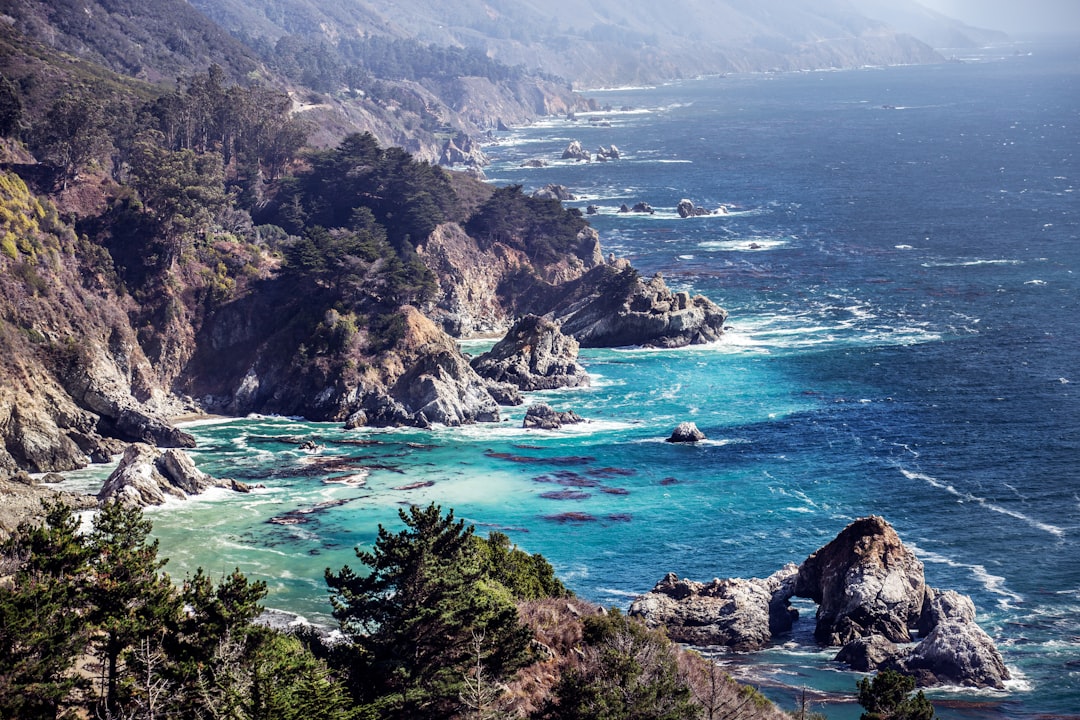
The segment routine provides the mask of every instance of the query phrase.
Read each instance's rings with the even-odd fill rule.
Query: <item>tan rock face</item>
[[[879,634],[894,642],[910,642],[910,629],[917,625],[923,606],[926,590],[922,564],[909,549],[904,546],[894,529],[883,518],[872,516],[853,522],[832,541],[810,556],[800,567],[795,594],[815,600],[819,604],[815,634],[818,641],[830,645],[843,645],[857,638]]]

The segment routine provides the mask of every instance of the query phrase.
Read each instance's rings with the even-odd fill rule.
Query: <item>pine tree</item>
[[[45,503],[45,521],[39,526],[23,525],[0,549],[0,553],[12,571],[12,585],[0,587],[0,717],[25,718],[57,718],[62,703],[78,682],[69,671],[88,642],[88,631],[81,609],[81,589],[85,584],[88,554],[78,534],[78,522],[69,506]]]
[[[152,526],[138,507],[126,506],[117,501],[105,504],[95,518],[88,542],[92,580],[88,587],[89,619],[97,632],[94,641],[95,649],[102,662],[100,700],[104,714],[116,714],[129,693],[124,681],[133,679],[122,661],[125,654],[147,638],[160,641],[167,626],[173,624],[180,611],[179,598],[167,576],[160,572],[167,560],[158,558],[158,541],[146,543]]]
[[[357,556],[371,573],[362,577],[347,566],[337,573],[326,571],[336,618],[356,644],[367,685],[356,688],[361,700],[376,706],[385,717],[448,717],[458,708],[464,678],[477,659],[471,647],[474,633],[485,637],[479,660],[493,678],[501,678],[520,667],[527,658],[531,634],[520,622],[508,590],[486,577],[472,537],[474,530],[433,504],[425,509],[414,507],[398,512],[406,529],[394,534],[381,525],[373,552],[357,550]]]
[[[935,716],[934,708],[921,691],[911,695],[915,688],[914,678],[892,670],[881,670],[873,679],[865,678],[858,682],[858,702],[866,711],[860,716],[860,720],[932,720]]]

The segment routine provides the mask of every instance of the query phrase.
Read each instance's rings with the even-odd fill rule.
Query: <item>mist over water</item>
[[[1080,704],[1080,470],[1080,366],[1076,319],[1080,313],[1080,158],[1080,65],[1075,48],[1007,48],[973,54],[964,64],[783,75],[733,76],[595,94],[614,108],[601,123],[555,119],[500,135],[489,178],[534,189],[558,182],[601,211],[590,218],[608,251],[629,259],[645,276],[661,271],[671,287],[706,294],[730,311],[731,331],[716,345],[675,350],[613,349],[582,351],[593,387],[532,394],[529,399],[576,411],[591,422],[554,434],[520,429],[524,408],[509,409],[505,423],[456,429],[343,431],[336,426],[279,418],[253,418],[193,426],[200,469],[266,486],[248,495],[213,495],[149,512],[174,578],[201,566],[213,573],[239,569],[270,584],[268,604],[329,620],[323,570],[355,563],[353,548],[373,543],[379,522],[393,526],[402,504],[437,502],[485,530],[499,529],[528,551],[544,553],[574,592],[598,603],[623,607],[670,571],[696,579],[768,575],[787,561],[800,562],[859,515],[883,514],[924,561],[929,584],[970,594],[1017,680],[1003,693],[934,690],[930,695],[943,718],[1016,718],[1075,713]],[[852,693],[858,675],[844,671],[812,643],[813,607],[807,604],[794,634],[762,653],[720,656],[720,661],[786,704],[803,685],[828,693]],[[557,161],[572,138],[592,149],[614,143],[624,154],[618,162],[578,164]],[[693,420],[710,439],[692,448],[662,442],[682,420]],[[682,197],[729,214],[680,220],[673,210]],[[618,206],[642,201],[658,209],[652,216],[618,214]],[[859,711],[849,703],[824,708],[831,718],[855,718]],[[316,438],[322,450],[301,452],[294,438]],[[545,168],[520,168],[531,157],[553,161]],[[950,707],[958,698],[975,709]]]

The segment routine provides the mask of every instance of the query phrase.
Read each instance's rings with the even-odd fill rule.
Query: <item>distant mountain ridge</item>
[[[306,0],[192,0],[193,4],[236,34],[275,40],[283,34],[322,34],[334,42],[351,36],[374,35],[412,38],[437,45],[480,48],[495,60],[564,77],[577,87],[659,81],[680,77],[739,71],[788,70],[935,62],[943,59],[932,48],[976,46],[1004,38],[1001,34],[972,28],[910,0],[872,0],[857,8],[847,0],[826,0],[810,3],[800,0],[672,0],[661,8],[644,0],[551,0],[542,4],[494,0],[453,0],[436,4],[421,0],[357,0],[317,3]]]

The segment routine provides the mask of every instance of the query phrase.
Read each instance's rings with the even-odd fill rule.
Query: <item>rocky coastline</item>
[[[834,660],[862,673],[892,668],[913,676],[921,687],[944,685],[1002,689],[1011,675],[993,641],[977,624],[975,607],[971,599],[951,590],[936,590],[926,583],[921,563],[884,518],[872,516],[855,520],[832,541],[810,555],[798,566],[790,563],[766,579],[715,579],[705,584],[668,574],[650,591],[634,600],[628,612],[655,627],[663,626],[671,639],[693,645],[720,646],[738,651],[762,650],[790,631],[799,614],[789,604],[793,597],[809,598],[817,604],[814,635],[820,646],[839,648]]]

